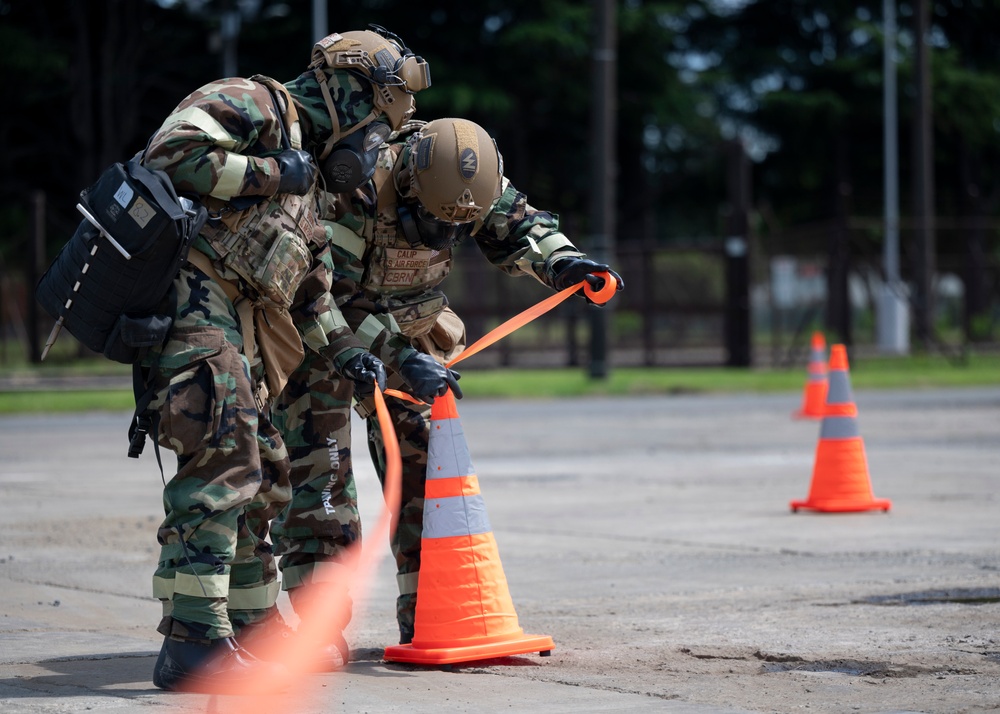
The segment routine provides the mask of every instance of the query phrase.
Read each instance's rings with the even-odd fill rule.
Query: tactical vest
[[[400,142],[383,149],[392,153],[392,161],[380,162],[373,179],[376,192],[376,207],[371,236],[364,259],[365,271],[360,285],[372,300],[382,305],[393,315],[404,335],[412,338],[427,334],[449,302],[447,298],[437,287],[450,272],[452,261],[452,249],[433,250],[420,245],[415,246],[408,242],[401,229],[396,209],[397,195],[391,168],[403,147]]]
[[[213,218],[207,222],[201,233],[217,256],[215,263],[195,250],[191,251],[192,262],[221,285],[240,316],[244,354],[253,366],[260,359],[267,377],[254,385],[255,398],[261,411],[283,389],[289,375],[300,363],[304,354],[302,343],[288,310],[300,285],[312,266],[312,243],[322,247],[327,235],[319,220],[318,188],[315,183],[306,195],[276,194],[244,208],[239,200],[231,202],[211,199],[205,202]],[[268,87],[274,100],[279,120],[283,122],[282,148],[302,149],[302,133],[295,106],[285,88],[275,80],[255,74],[251,79]]]
[[[318,219],[318,197],[316,185],[305,195],[279,194],[264,199],[248,208],[235,211],[232,203],[210,198],[206,204],[212,217],[201,232],[225,267],[239,275],[250,289],[257,293],[252,298],[284,308],[290,307],[296,291],[310,268],[312,255],[311,244],[322,245],[325,240],[325,232]],[[282,131],[285,148],[301,149],[301,128],[295,107],[286,89],[275,80],[257,75],[250,78],[268,86],[274,97],[279,117],[288,118],[287,131]]]

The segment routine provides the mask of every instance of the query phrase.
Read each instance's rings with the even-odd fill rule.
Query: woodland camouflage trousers
[[[354,383],[337,377],[330,364],[315,353],[307,352],[304,362],[292,376],[275,405],[272,418],[285,439],[291,461],[292,501],[272,525],[272,537],[282,573],[282,587],[290,590],[312,580],[352,578],[340,561],[345,549],[362,538],[351,452],[351,405]],[[424,491],[430,409],[386,395],[386,402],[399,439],[402,462],[402,501],[390,547],[396,559],[400,596],[397,601],[397,618],[403,643],[412,640],[422,528]],[[385,475],[384,449],[376,414],[367,418],[369,448],[381,482]],[[400,388],[397,375],[390,374],[390,386]]]
[[[290,498],[288,455],[279,432],[258,409],[252,392],[249,363],[241,353],[242,339],[236,312],[218,284],[194,267],[186,266],[175,281],[177,304],[172,331],[154,364],[156,394],[152,406],[159,414],[158,443],[177,454],[177,473],[164,485],[163,498],[165,518],[157,532],[161,550],[154,581],[154,595],[162,600],[165,613],[158,629],[163,634],[192,639],[215,639],[233,635],[236,629],[276,611],[277,569],[268,539],[268,524]]]

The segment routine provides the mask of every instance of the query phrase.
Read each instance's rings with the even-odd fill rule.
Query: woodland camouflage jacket
[[[286,118],[280,115],[272,92],[256,78],[229,78],[210,83],[192,92],[176,107],[150,141],[143,163],[169,174],[179,193],[199,197],[215,214],[240,210],[252,202],[275,194],[280,180],[275,156],[288,146]],[[296,297],[292,313],[306,346],[335,359],[338,366],[363,348],[344,319],[330,293],[329,242],[321,239],[313,244],[313,264]],[[311,73],[305,73],[287,85],[301,121],[303,148],[307,149],[324,142],[332,127],[317,83]],[[338,107],[340,125],[349,127],[371,111],[371,96],[356,79],[342,73],[344,86]],[[218,256],[203,236],[193,246],[215,260]],[[218,264],[220,274],[227,279],[235,277]]]

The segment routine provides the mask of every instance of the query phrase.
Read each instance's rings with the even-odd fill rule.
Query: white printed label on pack
[[[114,195],[115,200],[124,208],[127,208],[134,195],[134,190],[129,186],[127,182],[123,182]]]
[[[136,199],[134,206],[128,212],[131,217],[138,223],[141,228],[145,228],[150,219],[154,216],[155,212],[150,204],[148,204],[141,196]]]

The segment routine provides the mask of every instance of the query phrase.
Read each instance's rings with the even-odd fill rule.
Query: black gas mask
[[[474,222],[452,223],[440,220],[428,211],[417,201],[401,201],[397,206],[397,214],[405,237],[412,246],[421,245],[434,250],[442,250],[450,248],[472,235]]]
[[[343,193],[352,192],[366,183],[373,177],[380,147],[391,133],[391,128],[383,122],[377,121],[357,131],[335,144],[329,156],[321,162],[321,170],[326,182],[326,190],[332,193]]]

